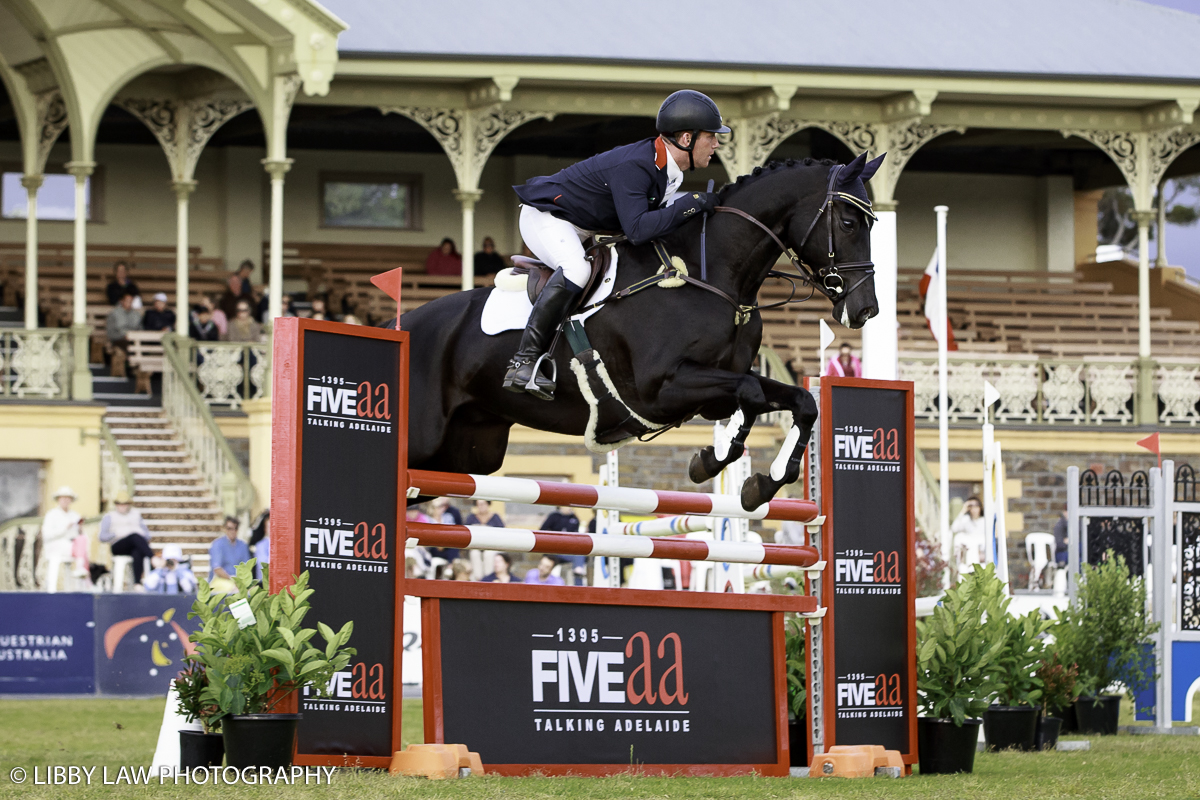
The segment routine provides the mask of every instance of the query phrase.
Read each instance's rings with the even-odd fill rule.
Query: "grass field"
[[[1030,798],[1200,798],[1200,737],[1119,736],[1093,738],[1091,752],[978,754],[973,775],[857,780],[746,778],[658,778],[625,776],[601,779],[485,777],[453,782],[395,779],[376,771],[340,772],[333,777],[333,786],[258,787],[242,786],[199,787],[179,785],[61,787],[11,783],[11,768],[56,765],[108,766],[111,774],[122,765],[143,766],[151,761],[163,709],[163,700],[0,700],[0,798],[181,798],[218,793],[221,798],[340,798],[370,800],[398,798],[598,798],[711,798],[723,800],[782,798],[1000,798],[1007,800]],[[420,741],[420,700],[405,700],[405,739]]]

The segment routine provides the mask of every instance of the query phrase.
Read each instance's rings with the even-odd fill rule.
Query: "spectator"
[[[439,247],[432,251],[427,258],[425,265],[425,272],[430,275],[461,275],[462,269],[462,259],[453,240],[447,237],[443,239]]]
[[[959,546],[960,550],[964,548],[974,548],[974,552],[968,552],[959,557],[959,553],[955,553],[956,559],[961,563],[985,563],[985,521],[982,516],[982,508],[980,500],[974,496],[970,496],[965,502],[962,511],[952,524],[950,530],[951,534],[965,534],[968,539],[968,544]]]
[[[352,314],[348,314],[343,317],[342,322],[349,325],[361,325],[362,323],[356,315]]]
[[[512,560],[510,556],[505,553],[495,553],[493,560],[493,572],[481,579],[486,582],[498,582],[503,583],[518,582],[516,578],[511,574]]]
[[[424,508],[422,503],[417,505],[409,506],[406,510],[406,521],[411,522],[426,523],[426,525],[435,521],[424,513]]]
[[[838,354],[829,360],[822,374],[839,377],[848,377],[855,378],[862,377],[862,367],[859,358],[853,355],[852,346],[844,341],[840,346]]]
[[[142,311],[133,307],[135,297],[131,291],[127,291],[122,297],[120,303],[109,312],[106,324],[106,334],[110,344],[121,351],[122,357],[121,361],[123,365],[123,356],[127,354],[129,342],[126,336],[128,332],[142,329]]]
[[[1055,523],[1053,530],[1053,535],[1055,539],[1055,550],[1054,559],[1057,564],[1064,566],[1068,564],[1069,556],[1068,514],[1065,510],[1061,512],[1059,519]]]
[[[264,284],[262,294],[258,298],[254,306],[252,314],[255,320],[262,323],[264,319],[269,318],[270,292],[270,288],[269,284]],[[288,313],[290,305],[290,297],[284,293],[281,299],[281,316],[295,316]]]
[[[494,240],[490,237],[485,237],[482,243],[482,250],[474,254],[474,272],[476,276],[496,274],[505,268],[505,262],[503,257],[495,251]]]
[[[144,585],[147,592],[167,594],[191,594],[197,590],[197,581],[189,566],[182,563],[183,557],[182,550],[178,544],[169,544],[163,547],[162,556],[165,565],[152,571],[146,578]]]
[[[189,331],[189,336],[196,341],[220,341],[220,330],[212,317],[211,308],[203,304],[193,305]]]
[[[504,528],[504,523],[501,517],[491,511],[491,503],[487,500],[480,499],[475,501],[474,506],[474,512],[468,515],[465,522],[466,525],[481,525]]]
[[[457,559],[450,563],[450,569],[452,576],[452,580],[457,581],[471,581],[471,567],[469,563],[462,559]]]
[[[245,258],[239,265],[236,275],[240,282],[238,293],[238,297],[254,297],[254,290],[250,277],[254,267],[253,261]]]
[[[450,498],[440,497],[434,500],[432,506],[432,521],[445,524],[463,525],[462,513],[451,504]],[[431,555],[442,558],[451,563],[460,557],[460,550],[456,548],[429,548]]]
[[[580,520],[571,508],[564,506],[560,506],[546,518],[542,525],[542,530],[551,531],[577,533],[580,529]],[[574,577],[573,583],[577,585],[582,584],[586,578],[587,564],[587,557],[582,555],[564,556],[563,561],[571,564]]]
[[[310,318],[317,320],[327,320],[327,308],[325,299],[321,297],[312,298],[311,305],[311,311]]]
[[[536,567],[529,570],[523,583],[539,585],[554,585],[561,586],[565,585],[562,578],[551,573],[558,563],[555,558],[549,555],[542,555]]]
[[[234,516],[226,516],[224,522],[224,535],[214,540],[210,547],[210,569],[209,580],[220,579],[231,582],[238,565],[250,560],[249,548],[246,542],[238,538],[239,522]]]
[[[153,306],[144,313],[143,320],[143,328],[148,331],[161,331],[166,332],[174,330],[176,322],[176,315],[168,306],[168,297],[164,292],[155,293]]]
[[[114,507],[102,518],[99,533],[99,541],[110,544],[113,555],[132,556],[133,581],[135,585],[141,584],[144,571],[144,560],[154,556],[149,543],[151,534],[140,513],[132,508],[131,499],[127,492],[121,491],[114,500]]]
[[[228,319],[224,312],[218,306],[216,299],[211,296],[206,295],[201,297],[201,304],[208,309],[212,320],[216,325],[220,336],[224,336],[227,331],[228,323]]]
[[[245,299],[252,307],[255,300],[249,279],[249,272],[252,267],[249,261],[244,261],[239,267],[238,271],[228,276],[226,289],[217,304],[224,312],[227,318],[231,320],[236,316],[237,305]]]
[[[71,509],[71,503],[78,498],[69,486],[62,486],[54,496],[56,505],[48,511],[43,520],[41,528],[42,549],[41,560],[55,559],[61,566],[73,563],[72,545],[75,538],[82,534],[81,516]],[[47,575],[47,586],[53,585],[59,588],[63,587],[56,576]]]
[[[248,545],[256,562],[256,577],[263,581],[265,573],[263,567],[270,564],[270,511],[268,509],[263,511],[251,526],[252,532]]]
[[[131,292],[134,297],[135,308],[141,309],[140,292],[136,284],[128,276],[128,267],[125,261],[118,261],[114,266],[113,277],[105,290],[110,305],[117,306],[126,292]]]
[[[249,300],[243,299],[236,304],[236,315],[229,324],[224,340],[231,342],[259,342],[262,337],[262,326],[252,318]]]

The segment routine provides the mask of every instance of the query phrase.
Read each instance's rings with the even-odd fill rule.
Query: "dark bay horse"
[[[713,421],[740,413],[740,427],[729,447],[707,447],[694,457],[688,475],[697,483],[711,478],[743,453],[745,439],[757,414],[791,410],[794,428],[769,473],[753,475],[743,487],[741,501],[746,509],[756,508],[799,477],[800,461],[817,417],[817,406],[809,391],[761,377],[750,370],[762,339],[762,321],[757,309],[739,319],[729,299],[688,284],[674,288],[653,287],[606,305],[586,321],[587,338],[605,363],[613,385],[628,408],[656,426],[670,426],[699,415]],[[506,363],[519,344],[520,330],[490,336],[481,332],[481,312],[492,288],[480,288],[440,298],[403,315],[400,326],[411,334],[409,468],[488,474],[501,468],[512,424],[582,437],[589,419],[589,406],[569,366],[571,350],[561,339],[552,355],[558,366],[558,390],[552,402],[501,389]],[[781,255],[780,243],[793,250],[817,289],[832,300],[834,320],[857,329],[878,312],[870,260],[870,207],[863,182],[876,172],[878,160],[868,163],[863,154],[846,166],[810,160],[771,164],[721,189],[720,204],[736,211],[711,215],[706,232],[707,283],[749,307]],[[651,245],[618,244],[617,290],[654,275],[663,264]],[[692,277],[700,277],[701,221],[696,218],[662,240],[669,254],[683,258]]]

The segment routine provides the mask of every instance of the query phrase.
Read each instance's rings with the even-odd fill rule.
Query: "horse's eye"
[[[841,223],[843,229],[848,231],[853,229],[854,225],[854,221],[852,219],[842,218]]]

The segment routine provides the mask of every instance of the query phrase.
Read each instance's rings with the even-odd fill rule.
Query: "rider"
[[[528,391],[543,399],[553,399],[555,383],[544,374],[535,374],[534,364],[548,349],[553,336],[579,300],[591,271],[581,242],[596,232],[620,231],[636,246],[667,234],[698,213],[713,211],[718,197],[709,191],[678,195],[684,171],[707,166],[719,146],[716,134],[729,132],[714,101],[693,89],[672,93],[661,105],[655,124],[660,136],[613,149],[580,162],[551,176],[535,178],[514,189],[521,201],[520,231],[529,250],[555,271],[537,298],[516,354],[511,358],[502,386],[512,392]]]

